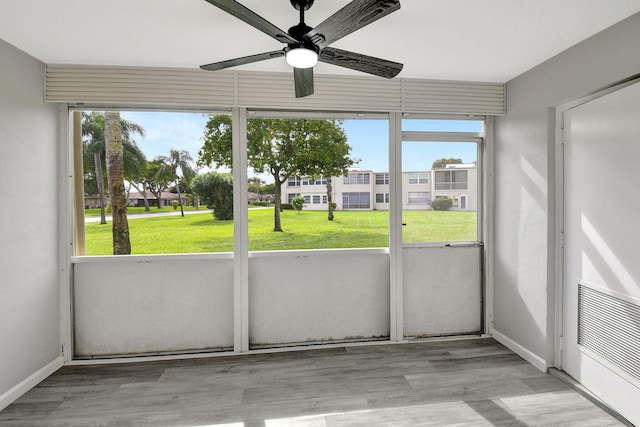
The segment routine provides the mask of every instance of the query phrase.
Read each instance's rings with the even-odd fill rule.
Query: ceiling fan
[[[283,43],[288,44],[284,49],[213,63],[201,66],[202,70],[214,71],[274,58],[285,56],[287,61],[294,69],[295,97],[300,98],[314,94],[313,66],[319,61],[386,78],[393,78],[402,70],[403,64],[361,54],[329,47],[328,45],[353,32],[399,9],[400,5],[399,0],[354,0],[314,28],[304,23],[304,12],[313,5],[314,0],[289,0],[295,9],[299,10],[300,22],[285,32],[241,4],[234,0],[205,0],[209,3],[219,8]]]

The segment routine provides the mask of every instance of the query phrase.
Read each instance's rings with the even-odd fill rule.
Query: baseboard
[[[505,335],[493,329],[491,334],[494,339],[499,342],[512,351],[517,354],[542,372],[547,372],[549,366],[545,360],[524,347]]]
[[[43,367],[0,396],[0,410],[2,410],[12,403],[25,393],[34,387],[64,365],[63,357],[59,357],[54,360]]]

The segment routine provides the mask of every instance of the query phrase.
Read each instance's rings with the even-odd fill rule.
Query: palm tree
[[[82,112],[82,134],[85,139],[83,145],[83,150],[85,177],[85,188],[93,188],[100,195],[101,224],[106,224],[104,208],[104,181],[103,174],[105,154],[105,113],[95,111],[90,113]],[[143,139],[146,133],[143,127],[133,122],[120,118],[120,125],[122,138],[124,161],[124,171],[125,179],[130,182],[135,182],[143,175],[146,168],[146,159],[143,153],[132,138],[133,134],[139,134]]]
[[[191,165],[193,164],[193,159],[187,151],[183,150],[176,150],[170,149],[170,156],[160,156],[157,158],[162,164],[162,165],[157,174],[161,176],[168,174],[171,176],[177,190],[178,198],[182,216],[184,217],[184,212],[179,182],[178,167],[182,173],[182,179],[187,183],[191,182],[191,181],[195,175],[195,171]]]
[[[121,122],[119,112],[105,112],[105,119],[104,135],[105,143],[105,154],[107,169],[109,192],[111,199],[112,215],[113,255],[127,255],[131,253],[131,248],[128,225],[127,214],[127,205],[125,188],[124,183],[124,174],[123,133],[121,129]]]

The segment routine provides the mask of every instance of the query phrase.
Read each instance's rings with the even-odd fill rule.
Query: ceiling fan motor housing
[[[298,10],[307,10],[313,5],[314,1],[315,0],[290,0],[294,8]]]

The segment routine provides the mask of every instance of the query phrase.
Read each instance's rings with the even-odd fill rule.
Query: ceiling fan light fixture
[[[285,52],[286,56],[286,60],[289,65],[295,68],[310,68],[316,65],[318,61],[318,53],[313,49],[311,49],[303,45],[296,46],[290,47]]]

